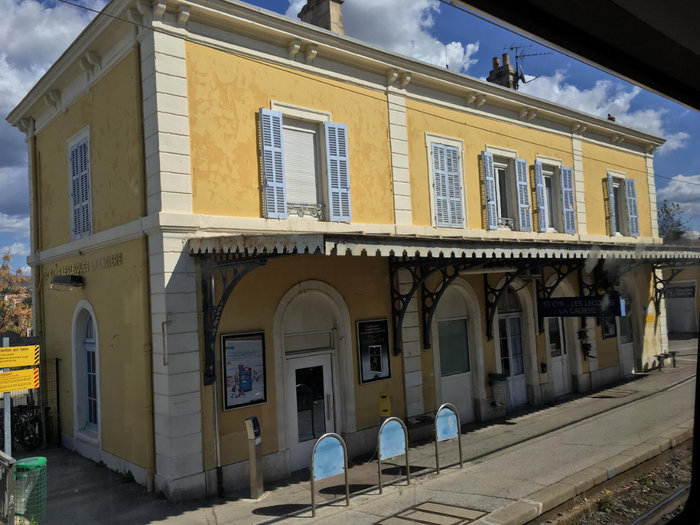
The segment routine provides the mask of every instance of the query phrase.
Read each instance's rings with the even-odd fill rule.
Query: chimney
[[[298,16],[303,22],[309,23],[334,32],[338,34],[345,34],[342,18],[342,5],[345,0],[307,0],[306,4],[299,13]]]
[[[510,57],[508,53],[503,53],[502,58],[503,65],[500,65],[499,57],[493,57],[493,68],[490,72],[487,81],[512,89],[517,89],[518,75],[514,67],[510,62]]]

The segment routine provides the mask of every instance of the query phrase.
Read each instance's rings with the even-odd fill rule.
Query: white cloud
[[[23,260],[29,255],[30,251],[28,243],[16,242],[8,246],[0,246],[0,256],[3,256],[7,254],[11,255],[13,266],[15,266],[18,264],[22,264],[26,261]]]
[[[375,46],[442,67],[448,66],[453,71],[464,73],[477,62],[475,56],[479,48],[479,42],[465,44],[458,42],[441,42],[431,31],[435,23],[434,16],[440,12],[440,2],[436,0],[383,0],[379,3],[375,0],[351,0],[343,4],[343,23],[347,35]],[[285,15],[295,18],[305,3],[305,0],[290,0],[290,6]]]
[[[24,216],[8,215],[0,212],[0,233],[10,233],[19,236],[28,236],[29,232],[29,216]]]
[[[536,81],[521,85],[520,91],[541,98],[602,118],[607,118],[608,113],[616,117],[616,122],[664,138],[668,141],[657,151],[660,155],[686,146],[690,135],[684,132],[671,133],[665,130],[665,117],[668,110],[658,109],[630,110],[632,101],[642,90],[635,86],[629,88],[620,83],[604,80],[597,81],[592,88],[583,89],[566,82],[566,73],[559,69],[553,76],[542,76]]]
[[[700,226],[700,174],[690,176],[678,175],[674,177],[668,185],[662,188],[657,191],[657,201],[660,206],[665,201],[679,204],[684,214],[684,218],[688,220],[694,227]]]

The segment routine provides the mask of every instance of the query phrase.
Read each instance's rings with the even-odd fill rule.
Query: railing
[[[14,525],[14,509],[15,505],[14,496],[14,466],[17,460],[0,451],[0,523],[7,525]]]

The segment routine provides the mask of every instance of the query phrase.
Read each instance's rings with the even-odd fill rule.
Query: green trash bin
[[[32,457],[18,460],[15,465],[15,515],[23,516],[26,520],[40,523],[45,519],[46,509],[47,477],[47,459],[44,457]]]

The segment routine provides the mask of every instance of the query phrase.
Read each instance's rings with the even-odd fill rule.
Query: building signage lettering
[[[664,291],[664,296],[667,298],[691,298],[695,297],[695,285],[689,285],[687,286],[676,286],[666,287]]]
[[[615,295],[606,295],[597,297],[575,297],[539,299],[539,315],[542,317],[591,317],[614,316],[620,316],[620,303],[619,296]]]
[[[47,280],[58,275],[80,275],[97,270],[109,269],[123,264],[123,254],[120,252],[93,259],[66,265],[59,267],[57,266],[47,272]]]

